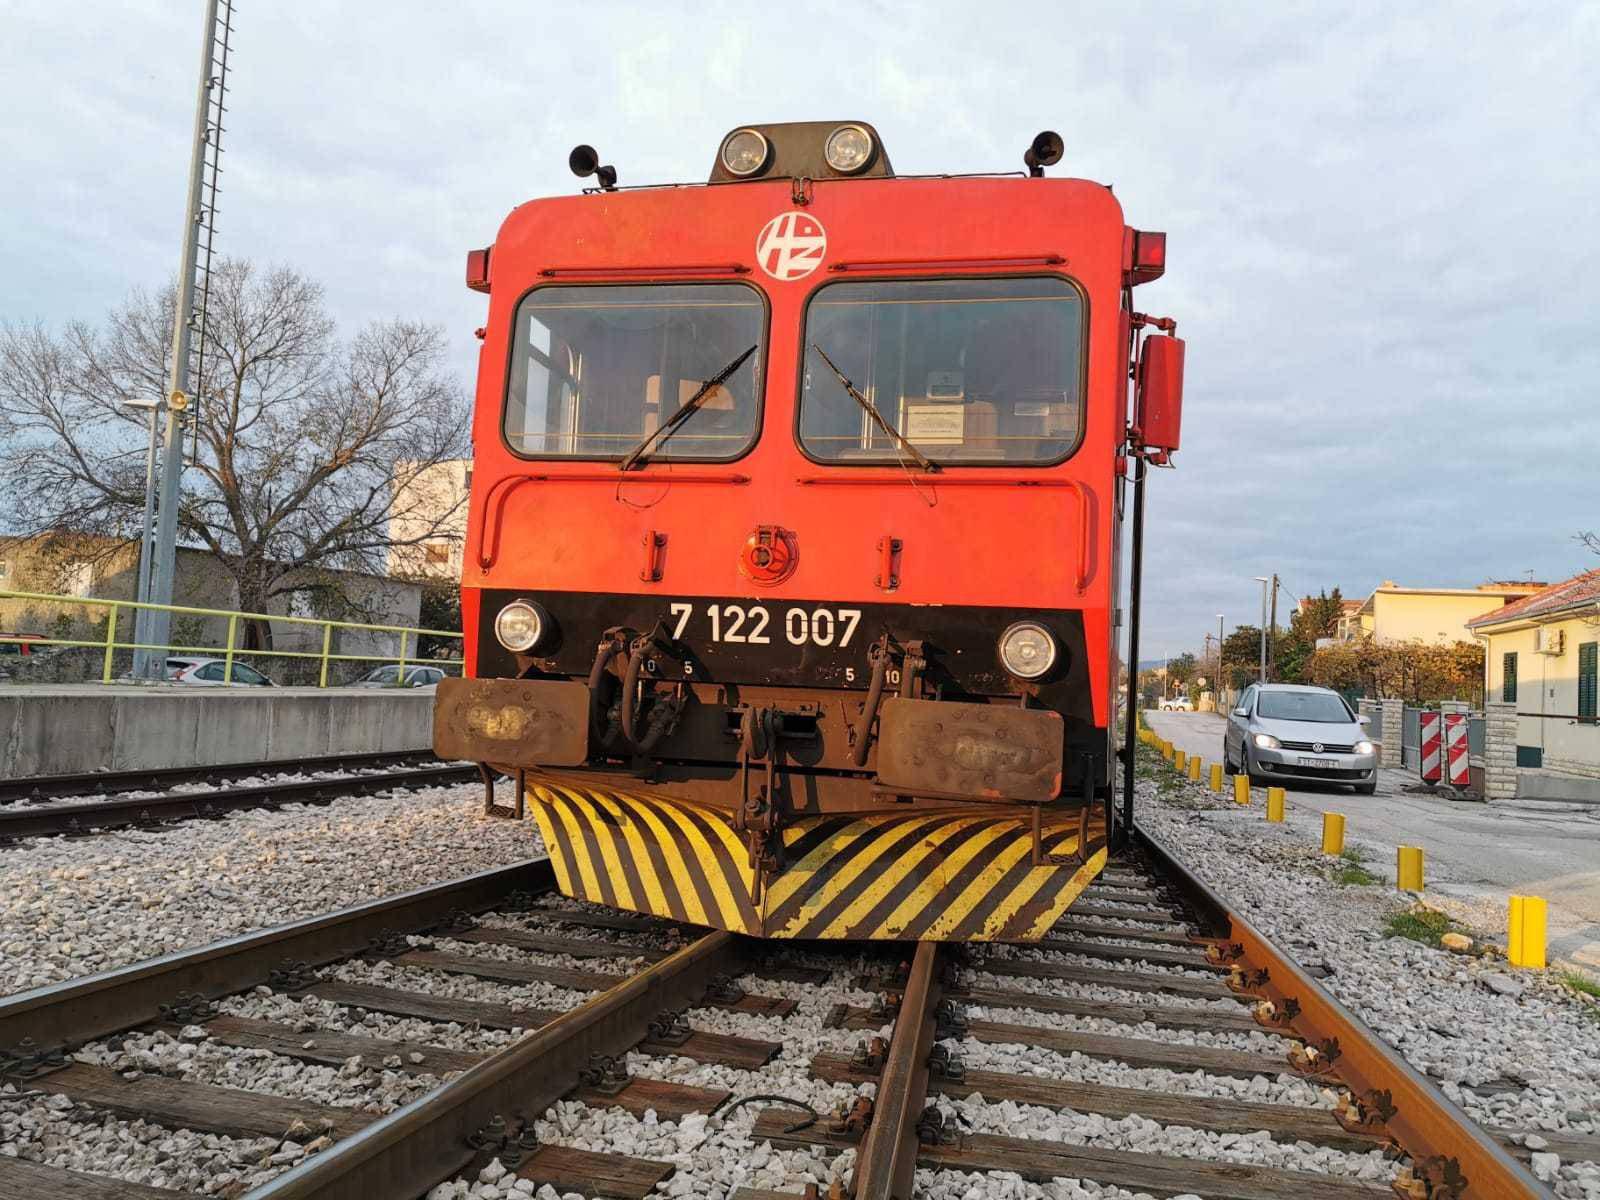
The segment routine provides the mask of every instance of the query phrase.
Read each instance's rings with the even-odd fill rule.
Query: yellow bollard
[[[1180,774],[1186,771],[1187,767],[1187,756],[1185,752],[1181,750],[1176,750],[1174,761],[1175,768]]]
[[[1343,813],[1325,812],[1323,821],[1322,853],[1329,855],[1339,855],[1344,851],[1345,819]]]
[[[1278,787],[1269,787],[1267,794],[1267,821],[1272,822],[1282,822],[1284,818],[1286,796],[1285,789]]]
[[[1215,793],[1221,793],[1223,786],[1223,769],[1221,764],[1212,763],[1210,767],[1210,778],[1209,782],[1210,790]]]
[[[1248,805],[1251,799],[1250,792],[1250,781],[1248,775],[1240,774],[1233,776],[1234,796],[1236,803],[1243,805]]]
[[[1170,762],[1174,756],[1174,748],[1171,742],[1164,740],[1162,742],[1162,753],[1164,758]]]
[[[1508,959],[1512,966],[1534,969],[1545,969],[1546,962],[1547,905],[1545,899],[1540,897],[1512,895],[1510,899],[1508,929]]]
[[[1424,891],[1424,858],[1422,849],[1418,847],[1400,846],[1397,851],[1397,889],[1416,892]]]
[[[1202,760],[1197,756],[1192,756],[1189,760],[1188,776],[1190,780],[1198,782],[1200,780],[1203,764]]]

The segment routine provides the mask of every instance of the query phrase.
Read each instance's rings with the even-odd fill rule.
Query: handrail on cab
[[[521,473],[505,476],[495,482],[486,496],[483,522],[479,532],[477,554],[479,567],[487,572],[497,561],[504,505],[509,494],[526,482],[561,482],[633,484],[643,482],[744,485],[750,482],[750,476],[739,474],[694,473],[622,473],[615,471]]]

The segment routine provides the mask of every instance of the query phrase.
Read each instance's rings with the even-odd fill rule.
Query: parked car
[[[1259,684],[1248,687],[1230,714],[1224,736],[1223,759],[1225,772],[1249,775],[1253,781],[1310,781],[1350,785],[1359,793],[1372,794],[1376,791],[1377,747],[1367,738],[1367,717],[1358,717],[1339,694],[1327,688],[1285,684]]]
[[[271,679],[248,665],[238,661],[232,662],[231,679],[225,677],[226,659],[210,657],[168,656],[165,663],[165,679],[170,682],[199,686],[226,686],[230,685],[259,686],[276,686]]]
[[[1193,705],[1187,696],[1180,695],[1161,699],[1159,707],[1162,711],[1193,711]]]
[[[433,688],[446,676],[442,668],[418,665],[408,665],[405,669],[404,681],[400,682],[398,663],[376,668],[349,686],[366,689],[402,687],[409,688]]]
[[[12,675],[5,667],[19,665],[19,660],[41,653],[30,643],[43,640],[45,635],[20,631],[0,631],[0,636],[21,640],[0,642],[0,682],[9,681]]]

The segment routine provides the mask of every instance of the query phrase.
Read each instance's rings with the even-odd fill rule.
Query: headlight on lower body
[[[543,637],[548,626],[547,616],[541,606],[532,602],[518,600],[506,605],[495,618],[494,627],[496,638],[507,649],[516,653],[525,653],[533,649]]]
[[[998,650],[1002,664],[1010,674],[1024,680],[1035,680],[1044,676],[1055,666],[1059,653],[1056,640],[1049,630],[1039,623],[1031,621],[1019,621],[1007,628],[999,639]]]
[[[1369,755],[1376,752],[1376,746],[1373,742],[1366,740],[1356,742],[1353,748],[1354,753],[1361,755]]]
[[[1259,749],[1275,750],[1280,748],[1281,744],[1278,738],[1268,734],[1258,733],[1253,736],[1254,745]]]

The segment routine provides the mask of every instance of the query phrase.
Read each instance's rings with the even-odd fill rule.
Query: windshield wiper
[[[813,342],[812,347],[828,366],[849,395],[875,423],[885,433],[918,462],[922,469],[928,472],[936,472],[940,467],[909,443],[901,434],[888,423],[874,404],[857,389],[819,345]]]
[[[759,344],[753,344],[725,367],[703,383],[666,422],[650,433],[622,459],[618,469],[625,472],[641,465],[646,461],[653,445],[665,441],[697,410],[701,402],[736,372],[757,349]]]

